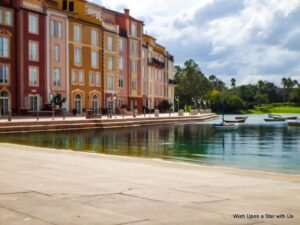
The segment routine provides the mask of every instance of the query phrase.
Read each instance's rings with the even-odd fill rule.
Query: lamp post
[[[175,99],[178,104],[178,113],[179,111],[179,96],[176,97],[175,95]]]
[[[54,94],[50,94],[50,97],[52,105],[52,120],[54,120]]]

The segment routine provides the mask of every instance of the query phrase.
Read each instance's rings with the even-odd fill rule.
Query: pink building
[[[63,107],[68,108],[68,76],[68,67],[67,40],[68,42],[67,33],[67,16],[64,12],[49,8],[47,11],[47,24],[48,28],[47,39],[47,44],[48,50],[47,56],[49,64],[47,70],[47,78],[48,82],[47,86],[48,94],[48,104],[51,101],[50,96],[51,95],[61,94],[67,101]]]

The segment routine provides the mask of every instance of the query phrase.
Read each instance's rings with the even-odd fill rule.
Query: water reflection
[[[49,147],[79,151],[94,152],[108,154],[132,156],[151,157],[209,165],[231,167],[256,170],[261,170],[284,173],[299,173],[300,169],[299,160],[300,162],[300,129],[289,127],[284,124],[255,124],[241,125],[237,131],[229,132],[216,132],[211,124],[207,124],[187,123],[188,124],[177,124],[161,126],[155,126],[115,129],[93,129],[89,130],[56,132],[36,133],[10,134],[0,135],[0,142],[5,142],[45,147]]]

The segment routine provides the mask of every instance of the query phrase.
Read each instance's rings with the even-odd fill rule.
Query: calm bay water
[[[48,147],[62,149],[71,149],[77,151],[93,152],[116,155],[120,155],[144,157],[159,158],[175,161],[194,163],[204,165],[235,168],[283,173],[300,174],[300,127],[288,127],[286,122],[267,123],[262,120],[268,115],[248,115],[249,117],[245,124],[240,124],[238,130],[234,131],[215,131],[213,127],[213,123],[220,122],[220,120],[203,123],[192,123],[176,124],[160,126],[151,126],[117,129],[108,129],[106,130],[96,129],[77,131],[48,132],[38,133],[4,134],[0,135],[0,142],[12,143],[43,147]],[[235,115],[225,115],[226,119],[233,119]]]

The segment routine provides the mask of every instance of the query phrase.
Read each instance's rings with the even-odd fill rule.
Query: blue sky
[[[203,73],[208,76],[212,74],[223,80],[228,84],[232,76],[236,79],[238,84],[256,83],[260,79],[274,82],[279,85],[283,76],[297,79],[300,83],[300,0],[179,0],[163,0],[159,1],[147,0],[90,0],[111,9],[121,11],[125,8],[129,8],[132,16],[145,21],[144,32],[156,37],[158,42],[167,48],[175,57],[175,63],[181,65],[188,59],[192,58],[198,63]]]

